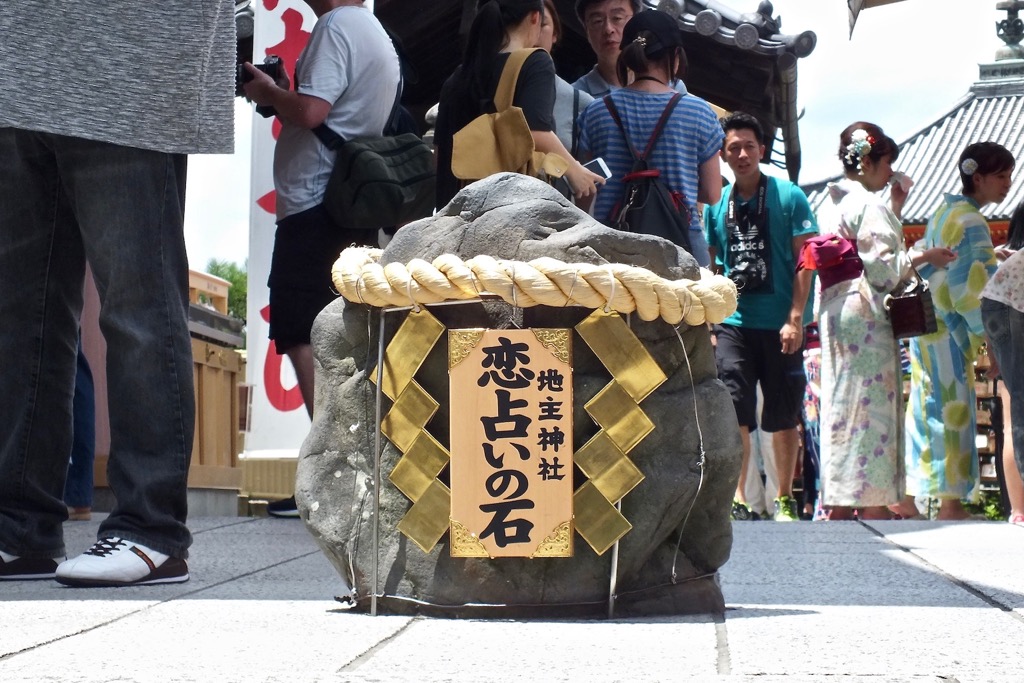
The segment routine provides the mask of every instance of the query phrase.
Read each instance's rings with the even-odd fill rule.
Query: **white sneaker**
[[[165,584],[189,581],[187,563],[182,559],[174,558],[141,545],[115,537],[98,540],[92,547],[80,556],[64,561],[57,567],[55,579],[60,583],[69,586],[88,587]]]

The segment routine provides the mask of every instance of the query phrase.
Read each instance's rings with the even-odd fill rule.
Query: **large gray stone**
[[[386,478],[401,454],[382,438],[380,502],[374,494],[375,390],[367,378],[376,365],[381,311],[338,299],[322,312],[312,329],[316,368],[316,406],[313,427],[301,450],[295,495],[306,525],[337,570],[355,586],[361,608],[367,608],[373,588],[374,507],[379,506],[377,592],[381,611],[505,616],[605,614],[613,552],[598,556],[578,534],[573,558],[483,560],[449,557],[448,535],[428,554],[396,530],[411,504]],[[686,354],[673,327],[663,321],[643,322],[634,317],[629,324],[669,379],[641,403],[657,427],[629,455],[647,477],[622,500],[622,512],[633,526],[617,546],[616,614],[721,612],[725,607],[715,574],[729,556],[732,541],[730,506],[738,475],[741,448],[736,420],[727,390],[718,380],[707,326],[679,327]],[[479,254],[522,260],[547,256],[567,262],[634,264],[673,279],[698,277],[697,264],[689,254],[660,238],[623,233],[602,226],[539,180],[505,173],[466,187],[441,214],[403,227],[384,251],[382,262],[400,262],[452,253],[466,259]],[[523,327],[572,327],[590,312],[579,308],[514,308],[501,303],[436,307],[430,312],[449,327],[508,327],[512,318]],[[577,334],[574,345],[574,442],[578,448],[598,430],[582,407],[611,377]],[[444,405],[427,428],[443,444],[448,444],[447,351],[443,336],[417,375],[417,381]],[[384,315],[385,339],[389,339],[407,314],[397,311]],[[383,397],[382,415],[391,403]]]

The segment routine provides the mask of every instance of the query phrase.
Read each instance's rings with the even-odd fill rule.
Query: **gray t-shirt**
[[[319,18],[297,63],[297,92],[333,103],[325,123],[333,131],[346,139],[381,135],[394,106],[399,80],[399,61],[392,42],[370,9],[358,6],[343,6],[330,11]],[[321,204],[337,153],[327,149],[311,130],[283,121],[275,150],[274,174],[278,220]]]
[[[575,88],[565,80],[556,76],[555,83],[555,100],[553,110],[556,134],[565,147],[571,154],[576,155],[574,141],[578,139],[577,120],[579,115],[594,98],[584,91]]]
[[[171,153],[230,153],[233,148],[233,98],[236,43],[233,0],[175,0],[171,2],[141,2],[137,0],[102,0],[98,2],[56,2],[52,0],[6,0],[0,10],[0,126],[53,133]]]

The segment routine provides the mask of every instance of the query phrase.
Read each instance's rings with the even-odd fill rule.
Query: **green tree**
[[[245,321],[247,312],[247,260],[240,266],[233,262],[210,259],[205,268],[207,273],[221,278],[231,283],[231,287],[228,294],[228,313],[235,317]]]

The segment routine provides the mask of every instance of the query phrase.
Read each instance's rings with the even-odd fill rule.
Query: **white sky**
[[[839,132],[855,119],[875,122],[899,143],[950,110],[978,77],[978,64],[992,61],[1001,42],[995,34],[995,23],[1007,15],[996,10],[996,0],[909,0],[862,11],[852,39],[848,39],[848,20],[845,0],[774,0],[775,15],[782,17],[784,34],[813,30],[819,39],[814,53],[798,62],[798,106],[805,111],[800,126],[803,160],[800,182],[811,182],[838,173],[840,164],[835,158]],[[192,268],[203,269],[210,258],[242,263],[248,256],[251,106],[236,99],[235,155],[197,155],[190,158],[185,223],[185,234]],[[757,0],[724,0],[741,11],[754,11]]]

